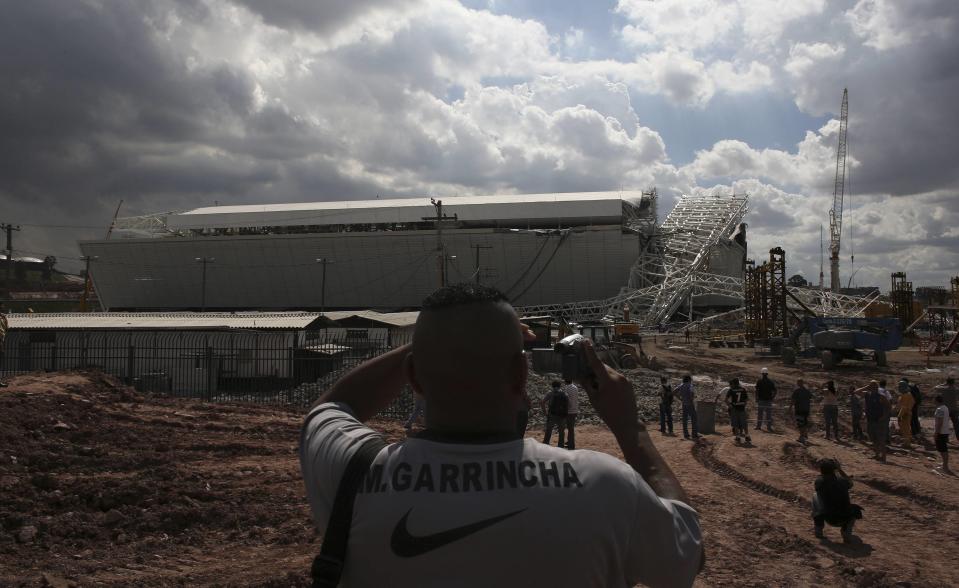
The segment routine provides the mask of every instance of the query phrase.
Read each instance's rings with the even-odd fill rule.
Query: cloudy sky
[[[786,248],[789,271],[819,281],[819,231],[831,203],[842,88],[850,92],[850,201],[846,204],[842,282],[849,280],[849,243],[856,247],[856,283],[889,286],[889,271],[904,270],[915,284],[943,285],[959,271],[959,6],[955,0],[621,0],[617,1],[535,0],[32,0],[6,4],[0,30],[0,221],[24,224],[14,246],[24,252],[57,255],[69,269],[77,238],[101,237],[120,198],[126,215],[219,204],[413,196],[659,188],[665,213],[680,193],[745,191],[751,195],[751,256],[761,259],[772,245]]]

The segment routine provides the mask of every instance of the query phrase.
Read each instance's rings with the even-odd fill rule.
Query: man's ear
[[[416,378],[414,359],[412,353],[408,353],[404,358],[403,369],[407,380],[409,384],[417,394],[423,395],[422,389]]]

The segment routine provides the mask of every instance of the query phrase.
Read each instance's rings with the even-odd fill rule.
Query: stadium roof
[[[435,217],[436,211],[427,197],[418,198],[365,200],[205,207],[166,215],[166,226],[172,230],[215,228],[316,225],[337,225],[423,222],[425,218]],[[622,218],[624,201],[637,206],[643,196],[640,191],[599,192],[447,197],[442,198],[444,214],[465,222],[577,218],[594,219],[595,223],[618,222]]]

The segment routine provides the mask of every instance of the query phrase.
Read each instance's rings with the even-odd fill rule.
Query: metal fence
[[[326,331],[124,331],[11,331],[6,338],[0,372],[6,376],[35,372],[96,369],[115,376],[140,391],[158,395],[224,402],[245,402],[302,407],[310,404],[348,370],[365,360],[408,342],[409,334],[382,330],[337,329]],[[412,406],[411,392],[405,391],[382,415],[388,417],[406,416]]]

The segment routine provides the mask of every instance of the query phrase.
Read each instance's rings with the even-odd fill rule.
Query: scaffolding
[[[905,272],[895,272],[891,274],[891,288],[890,297],[896,313],[902,325],[911,325],[915,319],[913,309],[913,302],[914,294],[912,282],[907,281]]]
[[[951,303],[954,306],[959,307],[959,276],[956,276],[950,279]]]
[[[746,268],[743,291],[746,333],[752,340],[763,340],[775,337],[787,338],[789,334],[788,315],[793,312],[788,303],[789,293],[786,283],[785,251],[778,247],[770,250],[770,260],[758,266],[750,260]]]

